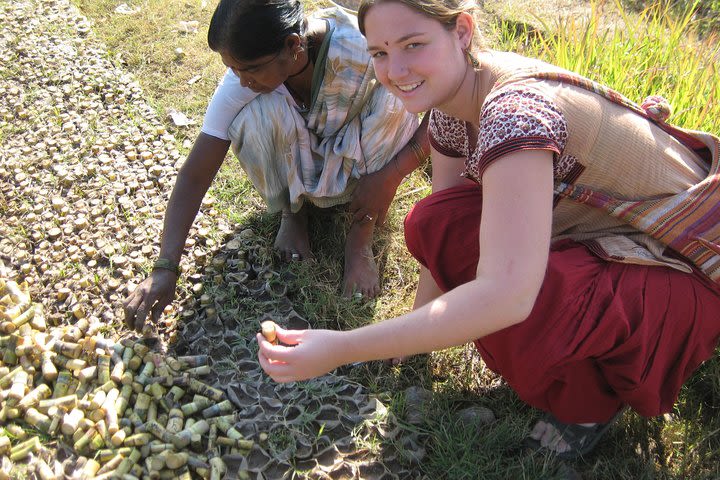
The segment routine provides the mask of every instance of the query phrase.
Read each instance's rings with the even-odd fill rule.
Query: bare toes
[[[546,424],[542,421],[538,421],[533,428],[529,435],[532,439],[536,440],[540,440],[540,439],[543,435],[545,431]]]

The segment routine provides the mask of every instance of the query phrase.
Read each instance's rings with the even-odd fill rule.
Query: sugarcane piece
[[[146,419],[149,406],[151,402],[151,397],[144,393],[138,393],[136,400],[135,405],[132,410],[138,415],[138,417],[144,421]]]
[[[4,285],[4,289],[7,293],[14,304],[19,305],[25,305],[30,303],[30,296],[28,292],[28,285],[24,282],[20,284],[12,280],[8,280]]]
[[[173,385],[170,389],[160,401],[162,407],[169,412],[172,408],[179,407],[179,401],[185,395],[185,390],[179,386]]]
[[[146,462],[147,470],[152,473],[161,471],[161,470],[165,469],[167,457],[170,453],[166,450],[150,456],[146,457]]]
[[[69,413],[64,416],[61,426],[61,432],[66,435],[70,435],[78,429],[79,422],[83,419],[85,415],[84,411],[78,408],[73,408]]]
[[[121,359],[118,359],[114,364],[110,374],[110,378],[113,382],[117,383],[121,383],[121,381],[125,372],[125,365]]]
[[[142,364],[142,357],[136,354],[129,360],[127,367],[127,369],[133,371],[137,371],[140,367]]]
[[[134,448],[127,457],[122,460],[115,471],[115,475],[121,476],[129,472],[134,465],[140,460],[141,456],[141,452],[136,448]]]
[[[25,370],[19,370],[13,378],[12,384],[9,392],[6,401],[9,406],[16,406],[27,393],[29,376]]]
[[[57,354],[53,359],[54,364],[60,367],[71,371],[76,372],[81,370],[87,366],[87,361],[80,359],[73,359],[61,354]]]
[[[65,413],[65,410],[61,408],[53,406],[45,412],[50,417],[51,421],[49,428],[47,433],[52,436],[56,435],[62,421],[63,417]]]
[[[0,380],[0,388],[4,389],[10,386],[13,382],[14,376],[20,372],[24,371],[22,367],[18,366],[3,376]]]
[[[0,408],[0,422],[3,422],[9,419],[20,418],[20,410],[8,404],[8,402],[4,402]]]
[[[99,388],[95,390],[93,395],[90,401],[89,409],[94,411],[101,408],[107,397],[107,393],[103,389]]]
[[[181,409],[177,408],[172,408],[169,412],[168,417],[168,421],[166,425],[166,430],[171,433],[174,434],[179,432],[183,429],[184,415]]]
[[[12,438],[19,441],[23,441],[27,439],[29,434],[23,427],[15,423],[5,424],[4,427],[5,433]]]
[[[207,450],[212,452],[215,448],[216,441],[218,436],[218,429],[217,424],[211,422],[207,442]]]
[[[206,408],[202,411],[202,417],[207,418],[213,417],[232,412],[234,408],[232,404],[229,400],[226,400]]]
[[[148,406],[148,409],[146,417],[146,421],[150,422],[151,421],[157,421],[158,414],[158,410],[157,403],[153,401],[151,396],[151,400]]]
[[[108,429],[106,421],[103,418],[95,423],[95,428],[98,433],[104,438],[106,438],[108,434]]]
[[[41,446],[40,437],[35,436],[25,441],[12,447],[10,453],[10,460],[14,462],[25,458],[31,454],[36,452]]]
[[[205,420],[199,420],[190,427],[183,430],[174,436],[172,443],[174,444],[177,449],[181,449],[187,446],[192,440],[194,434],[202,435],[208,432],[210,428],[209,423]]]
[[[182,467],[176,470],[172,470],[168,469],[160,471],[159,474],[158,479],[163,480],[171,480],[169,479],[178,480],[189,480],[192,478],[189,471],[187,467]]]
[[[53,382],[57,378],[58,374],[57,368],[53,362],[54,353],[50,351],[43,351],[42,355],[42,359],[41,368],[44,380],[49,382]]]
[[[174,443],[175,438],[174,434],[169,432],[161,425],[155,421],[147,421],[143,427],[144,430],[153,435],[160,440],[165,443]]]
[[[48,398],[52,394],[51,390],[49,386],[43,383],[37,386],[20,400],[17,406],[22,409],[26,409],[37,404],[42,400]]]
[[[212,400],[206,397],[199,395],[194,397],[192,402],[185,404],[181,406],[181,410],[186,417],[188,417],[193,414],[208,407],[212,405]]]
[[[210,480],[221,480],[226,472],[226,466],[221,457],[219,457],[216,452],[215,455],[209,460],[210,468]]]
[[[95,477],[102,465],[96,460],[89,458],[82,469],[81,478],[85,478],[90,479]]]
[[[211,367],[208,365],[205,365],[201,366],[190,368],[184,371],[184,375],[185,374],[192,376],[202,376],[207,375],[211,373]]]
[[[180,356],[176,359],[182,367],[181,369],[186,369],[186,368],[203,366],[209,364],[209,356],[205,354],[198,354],[200,355],[184,356]]]
[[[67,395],[62,397],[54,398],[48,398],[40,400],[37,404],[37,408],[39,411],[47,413],[52,407],[60,408],[66,411],[69,411],[75,408],[78,404],[78,399],[77,395],[73,394],[74,395]]]
[[[45,331],[47,327],[42,305],[43,304],[36,304],[34,314],[30,322],[31,327],[38,331],[42,332]]]
[[[48,416],[44,415],[34,408],[28,408],[25,412],[25,420],[30,424],[39,430],[46,433],[49,431],[51,420]]]
[[[134,447],[140,447],[147,444],[151,440],[152,436],[150,433],[137,433],[130,436],[126,437],[124,444],[125,446]]]
[[[276,324],[270,320],[261,322],[261,332],[264,338],[269,342],[275,346],[278,342],[276,328]]]
[[[228,437],[232,439],[245,439],[244,435],[240,432],[231,424],[231,420],[225,416],[217,417],[213,419],[217,425],[220,431],[221,431]],[[235,417],[232,414],[230,417],[234,420]]]
[[[70,358],[74,359],[78,359],[82,352],[82,345],[76,343],[68,342],[60,340],[56,340],[52,346],[52,350],[59,355],[63,355]]]
[[[127,457],[131,452],[133,448],[127,447],[123,447],[115,449],[106,449],[100,450],[95,453],[94,458],[98,461],[103,465],[98,473],[100,474],[103,473],[109,469],[114,469],[117,465],[105,468],[111,461],[117,457],[120,457],[120,459]]]
[[[21,358],[32,354],[37,347],[35,344],[34,339],[29,335],[19,335],[16,342],[15,355]]]
[[[101,466],[96,473],[96,475],[102,475],[106,473],[110,472],[114,473],[115,469],[119,466],[123,459],[130,453],[130,449],[128,448],[124,455],[118,451],[116,452],[109,449],[106,454],[102,455],[101,456],[101,452],[97,452],[96,458],[101,464]],[[107,455],[113,455],[108,457]]]
[[[6,454],[10,451],[11,447],[11,443],[9,437],[6,435],[0,435],[0,456]]]
[[[110,440],[111,446],[118,447],[124,444],[125,440],[128,435],[132,434],[132,430],[128,427],[123,427],[111,435]]]
[[[225,395],[223,391],[210,386],[192,377],[183,376],[179,379],[176,379],[176,384],[180,384],[181,386],[185,386],[190,390],[201,395],[208,397],[217,402],[224,400]]]
[[[58,478],[53,471],[47,463],[41,458],[37,458],[35,465],[35,474],[42,480],[55,480]]]
[[[118,431],[119,427],[118,420],[118,416],[116,408],[116,404],[120,393],[117,388],[113,388],[107,393],[105,401],[102,406],[102,408],[105,412],[105,416],[107,423],[109,433],[113,434]]]
[[[175,470],[188,464],[189,456],[188,452],[167,452],[165,459],[165,465],[170,469]]]
[[[101,449],[106,446],[105,435],[101,434],[100,432],[96,430],[93,436],[92,434],[88,447],[93,451],[96,451]]]
[[[148,379],[153,373],[155,369],[155,364],[152,362],[145,362],[142,369],[138,375],[134,380],[144,386],[147,385]]]
[[[92,439],[97,432],[94,428],[89,428],[86,430],[78,430],[78,432],[82,432],[76,440],[73,436],[74,443],[73,448],[77,451],[81,451],[85,449],[90,443]]]
[[[157,401],[161,401],[165,394],[166,390],[159,382],[153,382],[146,385],[144,392],[152,396],[153,399]]]
[[[76,393],[80,387],[81,383],[79,379],[75,378],[71,378],[71,379],[68,386],[67,394],[71,395],[72,394],[76,394]],[[87,384],[87,381],[82,383]]]
[[[56,379],[51,398],[56,398],[61,397],[66,395],[69,387],[69,383],[72,375],[69,371],[65,370],[58,373],[57,379]]]
[[[97,356],[97,364],[98,372],[97,370],[98,379],[99,383],[104,384],[111,381],[110,374],[110,363],[111,359],[109,355],[105,354]]]
[[[226,437],[217,437],[217,445],[227,446],[237,448],[243,450],[250,450],[254,445],[254,441],[247,439],[233,439]]]

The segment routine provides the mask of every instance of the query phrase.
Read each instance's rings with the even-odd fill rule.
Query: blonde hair
[[[475,0],[362,0],[357,13],[359,29],[364,36],[365,34],[365,17],[369,11],[374,5],[392,2],[402,4],[413,10],[442,24],[446,29],[450,30],[455,27],[458,16],[464,12],[470,14],[475,21],[475,26],[471,46],[471,50],[475,51],[486,48],[478,28],[479,9]]]

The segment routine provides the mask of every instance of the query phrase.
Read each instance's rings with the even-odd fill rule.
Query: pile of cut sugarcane
[[[2,351],[0,362],[0,438],[0,478],[12,478],[16,461],[35,471],[36,477],[46,480],[68,476],[82,478],[161,479],[222,478],[226,469],[220,452],[248,454],[255,440],[245,438],[235,427],[235,408],[222,391],[197,379],[210,371],[207,354],[173,358],[153,351],[141,341],[127,339],[116,342],[101,335],[99,321],[82,317],[72,325],[47,327],[40,304],[32,302],[26,284],[0,278],[0,347]],[[77,455],[73,463],[44,460],[43,450],[48,436],[54,442],[67,444]],[[248,473],[240,471],[239,478],[249,478]],[[262,432],[257,440],[264,441]]]

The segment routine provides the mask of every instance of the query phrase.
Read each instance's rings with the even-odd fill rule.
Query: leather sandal
[[[560,433],[560,437],[567,443],[570,448],[567,452],[555,452],[542,446],[539,441],[529,437],[525,438],[524,443],[527,447],[535,451],[549,450],[554,455],[563,460],[574,460],[591,452],[605,433],[609,430],[610,426],[614,423],[621,417],[626,409],[621,409],[611,420],[606,423],[599,423],[593,426],[583,426],[579,424],[566,424],[561,422],[551,414],[547,414],[543,419],[544,422],[550,424]]]

